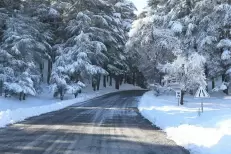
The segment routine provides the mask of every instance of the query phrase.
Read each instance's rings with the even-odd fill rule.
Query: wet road
[[[136,107],[140,96],[145,92],[141,91],[128,91],[126,92],[120,92],[103,96],[83,103],[74,105],[59,111],[49,113],[36,117],[30,118],[23,122],[12,125],[6,128],[0,129],[0,153],[40,154],[120,154],[189,154],[189,152],[178,146],[172,141],[167,139],[165,134],[157,128],[151,125],[151,123],[143,118],[139,113]]]

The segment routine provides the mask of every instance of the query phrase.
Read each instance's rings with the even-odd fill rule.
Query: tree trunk
[[[212,89],[216,88],[215,87],[215,79],[213,77],[212,82]]]
[[[227,95],[229,94],[229,89],[228,91],[229,87],[227,85],[227,90],[226,88],[223,92]]]
[[[184,93],[185,95],[184,91],[181,90],[181,94],[180,103],[182,105],[184,105]]]
[[[135,73],[133,73],[133,78],[132,83],[135,87]]]
[[[43,80],[45,83],[44,79],[44,76],[43,71],[44,67],[43,64],[40,64],[40,70],[42,82]]]
[[[62,95],[60,95],[60,100],[63,100],[64,98],[64,96]]]
[[[92,78],[92,87],[94,91],[96,91],[97,83],[97,78],[98,77],[94,76]]]
[[[2,96],[3,92],[3,82],[4,81],[0,80],[0,96]]]
[[[49,61],[48,64],[48,72],[47,79],[47,83],[50,84],[50,81],[52,69],[52,61]]]
[[[6,98],[8,94],[8,90],[4,90],[5,95],[5,99]]]
[[[120,83],[121,86],[123,82],[123,77],[124,79],[123,75],[120,75],[119,77]]]
[[[222,76],[222,82],[226,82],[226,77],[225,79],[226,75],[224,73]],[[227,96],[229,92],[228,91],[228,85],[226,90],[223,90],[223,91]]]
[[[112,76],[110,74],[110,81],[109,85],[112,86]]]
[[[94,77],[92,77],[92,88],[94,88]]]
[[[115,76],[115,89],[119,90],[120,82],[120,77],[119,76]]]
[[[222,77],[222,82],[226,81],[225,80],[225,74],[223,74]]]
[[[125,74],[124,77],[124,84],[128,83],[127,82],[127,74]]]
[[[78,82],[80,79],[80,74],[77,72],[75,72],[74,77],[75,83],[79,83]]]
[[[26,100],[26,95],[27,94],[23,93],[23,100]]]
[[[22,98],[23,92],[20,92],[19,96],[19,100],[22,101]]]
[[[97,78],[97,90],[99,90],[101,78],[101,75],[98,75]]]
[[[64,98],[64,92],[62,88],[60,91],[60,100],[63,100]]]
[[[162,85],[162,74],[160,72],[159,79],[159,84]]]
[[[109,75],[107,75],[107,82],[109,82]]]
[[[106,78],[108,77],[104,76],[103,79],[103,85],[106,89],[106,81],[107,83]]]

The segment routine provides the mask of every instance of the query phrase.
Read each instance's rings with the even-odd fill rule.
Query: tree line
[[[125,46],[128,39],[128,32],[130,31],[133,20],[136,19],[134,4],[126,0],[26,0],[2,0],[0,3],[0,81],[0,95],[5,94],[5,95],[14,94],[18,95],[20,100],[26,99],[26,95],[37,95],[41,89],[41,85],[44,74],[44,61],[48,61],[47,76],[46,82],[51,85],[54,95],[63,99],[65,93],[71,91],[76,96],[85,85],[86,80],[91,81],[94,90],[99,90],[101,76],[103,79],[104,87],[106,87],[106,81],[109,81],[109,85],[112,85],[112,79],[115,79],[115,87],[117,90],[122,82],[126,82],[135,84],[136,80],[138,85],[144,85],[144,78],[135,64],[131,62],[134,58],[127,53]]]
[[[227,0],[170,0],[166,1],[162,0],[148,0],[148,7],[142,12],[134,23],[133,28],[130,33],[130,38],[127,44],[127,50],[130,51],[130,54],[136,57],[136,64],[150,83],[156,83],[176,81],[180,84],[180,88],[182,91],[182,97],[181,104],[183,104],[183,97],[186,92],[191,93],[200,86],[206,87],[208,80],[212,81],[212,89],[224,91],[227,95],[230,86],[231,50],[231,1]],[[222,76],[222,82],[220,86],[215,87],[215,79]]]

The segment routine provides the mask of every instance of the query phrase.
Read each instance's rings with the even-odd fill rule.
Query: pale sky
[[[137,7],[138,11],[138,13],[142,11],[142,9],[146,6],[147,2],[147,0],[131,0],[135,5]]]

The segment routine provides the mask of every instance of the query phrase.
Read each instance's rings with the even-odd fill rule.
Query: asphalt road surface
[[[5,153],[36,154],[118,154],[189,154],[189,152],[178,146],[172,141],[167,139],[165,134],[157,128],[152,125],[149,121],[144,119],[139,113],[137,109],[138,98],[145,92],[142,91],[129,91],[125,92],[120,92],[103,96],[83,103],[74,105],[59,111],[48,113],[37,117],[33,117],[19,123],[0,129],[0,154]]]

